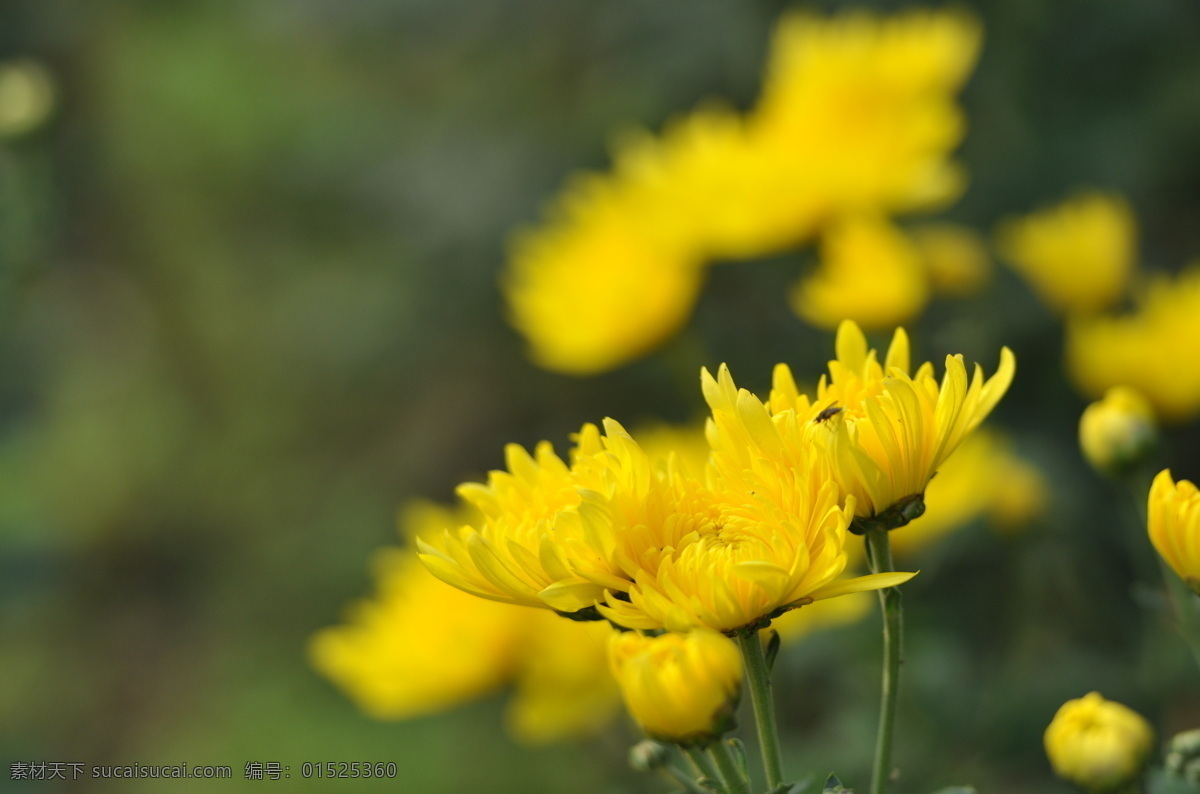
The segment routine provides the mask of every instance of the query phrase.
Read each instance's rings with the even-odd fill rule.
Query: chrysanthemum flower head
[[[1008,220],[1001,225],[997,235],[1000,252],[1028,282],[1041,299],[1053,309],[1063,314],[1092,313],[1103,310],[1114,303],[1123,295],[1136,258],[1136,220],[1125,198],[1113,193],[1088,192],[1079,194],[1060,205],[1039,211],[1023,218]]]
[[[706,257],[743,259],[766,255],[798,245],[810,235],[825,208],[819,196],[797,184],[786,167],[781,167],[779,152],[756,139],[745,118],[723,105],[711,102],[670,122],[659,137],[644,132],[623,135],[614,154],[614,176],[624,184],[638,186],[630,195],[638,204],[635,213],[661,238],[702,251]]]
[[[1183,480],[1176,483],[1168,470],[1163,470],[1155,478],[1150,489],[1148,505],[1148,530],[1151,541],[1158,552],[1176,573],[1196,592],[1200,594],[1200,491],[1191,481]]]
[[[647,199],[638,195],[640,185],[608,177],[578,177],[557,201],[543,227],[518,233],[514,238],[503,284],[513,325],[527,338],[534,361],[549,369],[573,375],[588,375],[611,369],[649,352],[684,324],[694,304],[703,279],[701,255],[694,241],[682,241],[668,230],[657,228],[645,214]]]
[[[821,240],[821,256],[817,271],[799,282],[792,291],[791,302],[798,315],[815,326],[833,329],[844,319],[849,318],[868,328],[890,327],[913,318],[923,310],[928,300],[928,282],[917,247],[903,232],[882,217],[875,215],[861,215],[843,219],[824,231]]]
[[[1114,386],[1131,386],[1148,399],[1158,415],[1166,421],[1186,421],[1200,413],[1200,367],[1180,364],[1200,360],[1200,263],[1195,263],[1174,279],[1163,276],[1154,277],[1142,292],[1135,297],[1135,310],[1128,314],[1077,319],[1068,326],[1067,345],[1067,367],[1075,382],[1089,396],[1098,397]]]
[[[985,244],[978,232],[967,226],[945,222],[931,222],[916,226],[910,230],[912,238],[918,249],[932,290],[937,293],[953,297],[964,297],[979,293],[991,278],[992,264]]]
[[[522,638],[518,625],[521,620],[520,610],[474,597],[433,578],[410,551],[390,550],[376,559],[379,596],[353,605],[344,624],[322,630],[311,640],[310,653],[314,667],[346,692],[365,712],[382,719],[406,719],[452,708],[497,689],[513,675]]]
[[[793,167],[800,183],[824,198],[832,214],[873,209],[904,211],[936,206],[957,196],[965,183],[961,170],[947,159],[966,128],[953,96],[975,63],[980,43],[980,27],[974,19],[957,12],[916,11],[889,18],[854,12],[825,20],[805,13],[785,17],[776,28],[762,96],[750,119],[764,144],[793,154],[781,156],[781,164]]]
[[[741,655],[733,641],[713,631],[698,630],[683,634],[670,633],[659,636],[645,636],[635,632],[626,632],[613,636],[610,642],[610,663],[630,714],[651,738],[679,744],[707,744],[730,728],[740,689],[743,670]]]
[[[888,512],[901,523],[920,513],[922,493],[937,469],[992,410],[1011,384],[1016,362],[1008,348],[1002,348],[998,371],[988,380],[977,365],[970,380],[961,355],[947,355],[945,373],[939,385],[930,363],[925,363],[911,375],[909,342],[904,330],[898,328],[882,364],[857,325],[847,320],[839,328],[836,341],[837,358],[829,363],[829,377],[821,377],[814,400],[799,391],[788,366],[776,366],[769,403],[776,426],[792,428],[787,447],[808,444],[825,451],[832,463],[831,476],[854,501],[856,517],[877,518]]]

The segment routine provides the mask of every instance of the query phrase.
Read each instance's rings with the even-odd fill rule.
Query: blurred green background
[[[762,391],[776,360],[813,375],[831,352],[831,335],[802,326],[779,297],[800,270],[799,257],[715,269],[687,332],[649,360],[588,380],[537,371],[505,322],[496,282],[510,228],[532,221],[568,172],[607,166],[606,141],[628,124],[653,128],[711,95],[745,106],[756,96],[770,28],[787,3],[545,0],[272,0],[97,3],[13,0],[0,6],[0,60],[36,59],[55,79],[56,106],[40,128],[0,140],[0,752],[4,791],[54,791],[56,783],[8,781],[10,762],[231,764],[233,781],[189,781],[174,790],[665,791],[624,768],[631,732],[570,746],[519,748],[501,734],[498,699],[406,724],[374,723],[307,666],[306,639],[370,589],[367,557],[395,539],[395,508],[414,495],[447,501],[455,484],[500,465],[504,442],[564,441],[585,420],[687,420],[701,415],[697,368],[728,360],[743,385]],[[995,417],[1051,483],[1051,507],[1040,524],[1011,539],[968,527],[921,561],[922,575],[905,588],[910,628],[896,753],[902,793],[972,782],[984,791],[1062,792],[1041,751],[1041,733],[1062,701],[1096,689],[1141,711],[1166,734],[1200,725],[1200,679],[1162,612],[1154,556],[1119,494],[1085,466],[1076,449],[1076,424],[1084,403],[1062,375],[1060,326],[1009,272],[998,272],[991,290],[970,302],[933,305],[913,332],[921,359],[959,350],[992,370],[1000,343],[1016,350],[1019,377]],[[988,231],[999,216],[1058,199],[1080,184],[1128,194],[1142,222],[1142,260],[1168,270],[1200,255],[1200,5],[1188,0],[1000,0],[972,5],[986,25],[983,58],[962,99],[971,125],[962,153],[972,185],[948,216]],[[878,628],[874,617],[784,652],[779,685],[789,770],[810,769],[865,786],[878,697]],[[391,783],[298,781],[303,761],[396,760],[401,776]],[[1180,477],[1200,477],[1200,434],[1195,426],[1170,431],[1168,459]],[[289,763],[294,777],[280,783],[241,780],[246,761]],[[163,782],[77,781],[63,791],[168,791]]]

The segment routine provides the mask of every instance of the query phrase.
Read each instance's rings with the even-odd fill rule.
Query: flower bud
[[[648,739],[640,742],[632,747],[629,754],[630,766],[637,771],[644,772],[652,772],[666,767],[670,762],[670,755],[667,747],[656,741]]]
[[[1109,792],[1121,788],[1131,782],[1142,770],[1153,743],[1153,732],[1146,720],[1124,705],[1106,700],[1096,691],[1082,698],[1068,701],[1059,709],[1044,735],[1045,750],[1056,774],[1090,791]]]
[[[742,659],[736,645],[726,637],[714,631],[699,630],[683,634],[671,633],[652,637],[629,631],[614,635],[610,643],[610,664],[622,692],[628,711],[648,735],[658,740],[680,744],[706,744],[730,728],[742,678]]]
[[[1165,760],[1165,769],[1171,775],[1182,778],[1193,786],[1200,786],[1200,729],[1194,729],[1176,735],[1169,743]]]
[[[1196,543],[1200,535],[1200,492],[1194,484],[1186,480],[1174,482],[1169,470],[1164,470],[1155,477],[1150,490],[1148,504],[1148,530],[1151,541],[1157,551],[1170,566],[1189,586],[1192,590],[1200,594],[1200,544]]]
[[[1108,390],[1102,399],[1089,405],[1083,413],[1080,422],[1080,442],[1085,458],[1098,470],[1111,473],[1118,473],[1138,463],[1155,444],[1157,435],[1154,413],[1148,402],[1135,390],[1125,387],[1113,387]]]

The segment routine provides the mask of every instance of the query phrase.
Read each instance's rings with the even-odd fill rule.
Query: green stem
[[[711,790],[704,787],[682,770],[674,766],[667,766],[662,769],[662,772],[679,784],[687,791],[693,794],[713,794]]]
[[[1179,631],[1189,648],[1196,662],[1200,666],[1200,602],[1192,591],[1166,562],[1160,558],[1160,567],[1170,595]]]
[[[719,768],[727,790],[732,794],[750,794],[750,785],[735,758],[729,745],[725,741],[717,740],[708,746],[709,753]]]
[[[883,631],[884,653],[880,713],[870,789],[870,794],[884,794],[891,772],[891,758],[900,667],[902,663],[902,643],[903,625],[901,599],[899,589],[894,587],[878,590],[883,619]],[[873,573],[891,572],[895,570],[891,552],[888,530],[882,527],[873,527],[865,533],[868,560]]]
[[[739,634],[737,638],[744,661],[757,727],[758,735],[769,790],[780,786],[783,781],[780,747],[768,668],[758,632],[750,634]]]
[[[695,746],[690,746],[686,748],[686,752],[702,778],[706,778],[711,781],[714,785],[721,786],[721,782],[722,778],[711,758],[705,754],[703,750]],[[726,786],[721,789],[727,790]]]

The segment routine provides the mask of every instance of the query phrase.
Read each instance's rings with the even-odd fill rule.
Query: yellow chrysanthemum
[[[1133,387],[1149,400],[1158,414],[1168,421],[1186,421],[1200,413],[1200,366],[1187,366],[1187,362],[1200,361],[1200,263],[1196,263],[1173,280],[1163,276],[1153,279],[1138,299],[1136,311],[1126,315],[1079,319],[1069,325],[1067,340],[1067,367],[1078,386],[1091,397],[1098,397],[1113,386]]]
[[[904,329],[897,329],[882,366],[859,327],[848,320],[839,327],[836,342],[837,359],[829,363],[830,378],[821,377],[815,401],[798,391],[789,368],[780,364],[775,371],[770,403],[774,415],[792,411],[804,428],[803,439],[827,451],[833,461],[833,476],[845,491],[856,498],[856,516],[872,517],[919,499],[939,467],[983,420],[1009,388],[1015,369],[1015,360],[1008,348],[1002,348],[999,369],[986,381],[978,364],[970,381],[961,355],[946,356],[945,372],[940,386],[928,361],[910,376],[909,345]]]
[[[563,556],[568,548],[594,549],[600,542],[584,534],[589,530],[580,517],[581,490],[602,488],[597,466],[604,452],[596,426],[585,424],[572,451],[572,466],[561,460],[546,441],[538,445],[533,456],[517,444],[506,446],[507,471],[491,471],[487,484],[467,483],[460,486],[457,494],[483,516],[477,523],[417,537],[420,559],[436,577],[473,595],[503,602],[573,612],[589,607],[602,597],[604,586],[611,586],[613,570],[608,560],[577,554],[581,566],[602,582],[597,584],[574,573]]]
[[[1082,698],[1068,701],[1058,711],[1045,732],[1044,741],[1046,753],[1057,775],[1093,792],[1112,792],[1127,786],[1140,773],[1152,748],[1153,731],[1145,719],[1124,705],[1106,700],[1096,691]]]
[[[928,284],[918,248],[898,228],[880,216],[864,215],[844,219],[825,231],[822,237],[820,263],[816,272],[802,280],[792,291],[791,302],[797,314],[814,326],[833,329],[844,319],[851,319],[868,328],[890,327],[915,317],[924,309],[928,299]]]
[[[517,687],[507,709],[509,731],[519,740],[535,744],[584,735],[598,730],[612,717],[618,694],[607,665],[607,639],[612,630],[606,624],[570,622],[545,611],[522,609],[469,595],[434,578],[408,549],[387,549],[377,557],[377,594],[358,603],[350,610],[346,623],[317,632],[309,648],[314,667],[344,690],[364,711],[380,719],[406,719],[449,709],[492,693],[511,681]],[[452,511],[432,505],[415,504],[404,511],[400,522],[408,537],[474,518],[469,511]]]
[[[699,630],[683,634],[671,633],[654,637],[628,632],[617,634],[610,640],[610,664],[630,714],[649,736],[666,742],[707,744],[730,727],[740,689],[743,670],[741,654],[734,642],[716,632]]]
[[[610,723],[618,707],[619,693],[607,662],[608,641],[614,630],[606,622],[582,622],[567,620],[543,610],[532,610],[503,606],[524,616],[522,640],[514,676],[515,690],[507,705],[506,723],[509,733],[520,741],[531,744],[543,744],[597,733]]]
[[[0,63],[0,137],[14,137],[26,134],[42,125],[54,110],[56,89],[52,75],[42,64],[32,60],[20,59]]]
[[[1172,478],[1169,470],[1163,470],[1155,477],[1150,490],[1148,504],[1148,530],[1151,541],[1158,552],[1176,573],[1195,591],[1200,595],[1200,491],[1191,481],[1183,480],[1176,483]]]
[[[910,230],[910,234],[918,249],[931,287],[935,292],[953,297],[963,297],[977,294],[984,288],[991,277],[992,266],[985,243],[977,232],[969,227],[951,223],[940,222],[917,225]]]
[[[1125,387],[1113,387],[1107,391],[1102,399],[1087,406],[1080,418],[1079,435],[1080,445],[1085,457],[1096,468],[1102,471],[1118,472],[1139,462],[1154,444],[1157,436],[1154,413],[1148,402],[1135,390]]]
[[[643,133],[625,135],[615,153],[615,178],[626,184],[637,185],[638,216],[655,229],[656,235],[702,251],[706,258],[748,258],[771,254],[798,245],[810,236],[823,208],[819,195],[798,185],[780,165],[779,154],[753,137],[744,118],[729,108],[711,103],[668,124],[661,137]]]
[[[993,527],[1002,532],[1016,532],[1026,528],[1032,520],[1046,511],[1050,492],[1047,481],[1036,467],[1013,456],[996,467],[994,482],[998,485],[992,494],[990,512]]]
[[[965,184],[961,170],[947,159],[962,137],[965,124],[953,97],[972,68],[979,50],[980,28],[974,19],[956,12],[914,11],[889,18],[854,12],[828,19],[798,13],[785,17],[776,28],[761,98],[750,118],[754,134],[763,146],[783,153],[779,164],[802,185],[822,198],[832,216],[861,211],[903,211],[927,208],[955,198]]]
[[[579,575],[610,590],[598,611],[614,623],[628,628],[685,631],[698,627],[728,632],[758,627],[780,613],[812,601],[845,593],[890,586],[911,577],[911,573],[837,581],[845,566],[845,530],[848,518],[836,488],[816,475],[812,465],[771,468],[727,478],[713,469],[706,482],[687,476],[677,465],[657,466],[617,422],[606,420],[604,443],[608,451],[607,493],[588,492],[579,511],[585,536],[604,540],[589,552],[612,561],[625,578],[601,578],[578,564],[582,545],[565,553]]]
[[[998,243],[1001,253],[1028,282],[1043,301],[1058,312],[1065,314],[1098,312],[1115,303],[1124,293],[1136,256],[1136,222],[1129,204],[1118,194],[1092,192],[1079,195],[1058,206],[1045,209],[1023,218],[1006,221],[998,230]]]
[[[344,690],[365,712],[381,719],[404,719],[445,710],[494,691],[513,675],[521,634],[517,627],[522,619],[521,610],[474,597],[432,578],[412,553],[392,549],[377,558],[378,596],[359,602],[348,612],[346,624],[322,630],[312,638],[310,653],[314,667]]]
[[[687,321],[702,282],[701,258],[694,242],[684,243],[656,229],[644,212],[645,201],[636,195],[639,187],[603,177],[581,177],[561,196],[545,226],[515,236],[503,284],[513,325],[527,338],[534,361],[549,369],[575,375],[592,374],[614,368],[655,348]]]

